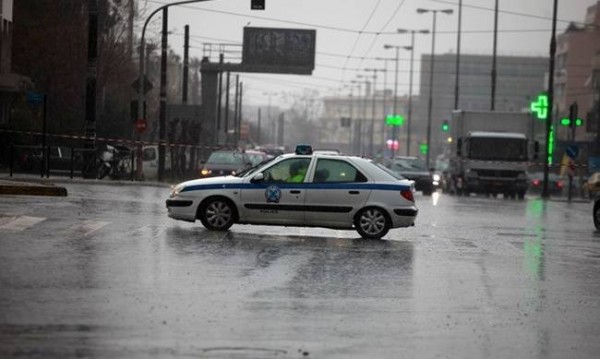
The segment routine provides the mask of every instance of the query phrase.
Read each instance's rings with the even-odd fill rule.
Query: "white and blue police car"
[[[197,179],[174,185],[166,203],[169,218],[193,222],[198,219],[207,230],[226,231],[234,224],[248,224],[319,227],[339,229],[354,229],[365,239],[379,239],[386,235],[390,229],[413,226],[418,212],[414,199],[414,181],[399,179],[368,159],[358,157],[313,153],[310,145],[297,145],[295,153],[285,154],[236,175]]]

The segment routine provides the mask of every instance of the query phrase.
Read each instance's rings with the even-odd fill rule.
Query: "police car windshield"
[[[269,163],[278,157],[272,157],[274,158],[269,158],[261,162],[254,166],[244,170],[236,174],[235,176],[240,178],[245,177],[249,175],[253,174],[258,171],[257,170],[261,168],[268,163]]]

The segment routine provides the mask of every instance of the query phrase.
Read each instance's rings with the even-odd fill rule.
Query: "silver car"
[[[279,156],[271,161],[236,175],[198,179],[184,182],[173,187],[170,197],[166,202],[169,218],[193,222],[198,219],[209,230],[226,231],[234,224],[263,224],[289,226],[308,226],[341,229],[354,229],[365,239],[379,239],[386,235],[390,229],[413,226],[418,212],[414,199],[414,181],[396,178],[368,160],[357,157],[314,154],[304,148],[296,153]]]

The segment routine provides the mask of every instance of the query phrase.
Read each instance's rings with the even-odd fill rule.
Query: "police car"
[[[414,199],[414,182],[404,179],[398,179],[369,160],[359,157],[323,154],[314,154],[310,145],[298,145],[295,153],[285,154],[234,176],[224,176],[191,180],[173,186],[170,196],[166,202],[169,218],[193,222],[198,219],[207,230],[226,231],[234,224],[248,224],[319,227],[339,229],[354,229],[365,239],[379,239],[386,235],[390,229],[413,226],[418,212]]]

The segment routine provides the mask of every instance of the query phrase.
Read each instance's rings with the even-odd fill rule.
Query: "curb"
[[[23,195],[46,196],[67,196],[67,192],[66,188],[62,187],[52,186],[30,185],[0,185],[0,195]]]

